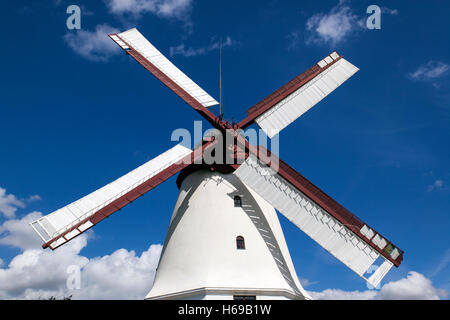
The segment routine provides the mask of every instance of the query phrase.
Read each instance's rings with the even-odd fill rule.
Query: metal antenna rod
[[[219,89],[220,93],[219,94],[219,114],[222,115],[222,37],[220,40],[220,49],[219,68]]]

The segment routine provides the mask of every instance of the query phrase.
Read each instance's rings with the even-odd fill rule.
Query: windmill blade
[[[399,266],[403,258],[403,252],[369,226],[347,210],[293,169],[279,159],[279,166],[278,171],[274,170],[268,162],[260,160],[253,152],[246,160],[234,173],[238,177],[247,185],[255,191],[292,222],[320,245],[360,276],[376,287],[393,265]],[[368,280],[363,276],[370,268],[380,255],[384,259],[383,263]]]
[[[171,62],[157,49],[135,28],[134,28],[118,34],[110,34],[111,39],[115,42],[149,71],[179,96],[187,103],[191,105],[194,109],[205,108],[218,104],[218,102],[208,94],[180,70]]]
[[[152,189],[201,157],[204,149],[211,145],[211,141],[193,151],[179,144],[118,179],[80,199],[58,210],[32,222],[30,224],[44,242],[43,248],[49,247],[55,249],[77,236]]]
[[[238,124],[243,129],[254,122],[271,138],[314,106],[348,79],[359,70],[359,69],[346,60],[335,51],[303,73],[298,76],[254,106],[247,110],[248,117]]]

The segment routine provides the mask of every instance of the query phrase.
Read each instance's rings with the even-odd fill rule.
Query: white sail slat
[[[177,145],[172,148],[118,179],[80,199],[68,205],[34,221],[30,224],[33,228],[46,243],[53,239],[57,238],[63,234],[65,239],[69,240],[80,233],[70,230],[73,226],[87,219],[106,206],[170,166],[178,162],[190,154],[191,150],[181,145]],[[49,245],[52,249],[64,243],[62,236],[58,239]],[[78,227],[79,231],[83,232],[94,224],[87,222]]]
[[[127,49],[118,42],[124,42],[119,39],[123,39],[129,46],[140,54],[163,73],[196,100],[205,107],[215,106],[219,103],[179,69],[169,60],[155,47],[135,28],[123,32],[116,35],[111,35],[111,38],[123,48]]]
[[[247,160],[233,173],[238,177],[249,187],[257,193],[310,237],[344,264],[360,276],[363,277],[380,255],[377,250],[360,238],[351,230],[312,200],[292,185],[272,169],[263,165],[254,155],[250,155]],[[374,283],[379,283],[388,270],[382,269],[372,279]],[[370,228],[366,227],[364,231],[369,232]],[[381,237],[379,237],[377,244],[381,243]],[[384,259],[392,265],[392,263],[381,256]],[[387,264],[382,267],[387,268]]]
[[[359,70],[359,69],[334,52],[330,56],[318,63],[318,67],[325,69],[312,79],[280,101],[267,111],[255,118],[255,121],[264,132],[271,138],[314,106],[343,83]]]

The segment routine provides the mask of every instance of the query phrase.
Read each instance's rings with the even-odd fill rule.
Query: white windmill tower
[[[377,286],[393,265],[399,266],[403,258],[402,251],[281,160],[260,146],[252,146],[239,131],[256,122],[270,138],[298,118],[359,70],[335,51],[248,110],[248,117],[236,124],[230,124],[206,109],[218,103],[175,66],[134,28],[122,33],[109,35],[116,43],[205,118],[222,135],[206,138],[193,150],[178,145],[111,183],[68,205],[31,223],[44,242],[43,248],[55,249],[77,236],[179,172],[177,183],[180,190],[162,252],[153,287],[146,299],[311,299],[298,280],[276,213],[275,208],[315,241],[373,286]],[[381,265],[367,280],[365,274],[379,257],[384,261]],[[233,161],[205,161],[208,155],[217,154],[224,151],[220,159]],[[223,137],[230,138],[231,144],[223,145]]]

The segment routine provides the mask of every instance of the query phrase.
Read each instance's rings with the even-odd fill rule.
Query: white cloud
[[[170,56],[181,55],[187,57],[195,56],[200,55],[204,55],[212,51],[216,50],[220,48],[220,42],[216,41],[212,42],[209,46],[201,48],[191,48],[193,47],[186,48],[185,44],[181,44],[177,46],[173,47],[170,47]],[[223,48],[231,46],[236,44],[237,43],[230,38],[231,37],[226,37],[226,40],[222,42],[222,46]]]
[[[70,242],[54,251],[40,248],[42,242],[32,229],[28,223],[42,216],[40,212],[33,212],[20,219],[9,220],[0,225],[0,245],[6,245],[21,248],[21,253],[14,257],[5,268],[3,260],[0,261],[0,299],[44,299],[52,296],[59,297],[65,297],[72,295],[73,299],[143,299],[151,288],[162,247],[161,245],[152,245],[139,256],[132,250],[120,249],[102,257],[88,258],[80,254],[81,250],[85,247],[90,236],[85,234],[81,235]],[[77,290],[68,289],[66,283],[69,275],[67,271],[69,266],[78,266],[81,270],[81,288]]]
[[[438,264],[434,270],[431,274],[431,277],[433,277],[440,273],[442,271],[446,269],[446,268],[450,263],[450,249],[447,249],[443,256],[440,260]]]
[[[310,32],[310,35],[307,39],[307,43],[315,43],[322,44],[327,43],[333,46],[344,40],[355,31],[363,28],[364,22],[361,17],[354,14],[351,9],[346,3],[346,1],[341,0],[336,6],[331,9],[329,13],[319,13],[312,16],[306,21],[306,30]]]
[[[133,250],[120,249],[109,255],[90,259],[82,271],[82,286],[80,292],[74,292],[74,298],[91,299],[143,299],[151,288],[154,278],[162,247],[161,245],[152,245],[138,257]]]
[[[295,48],[299,45],[300,41],[300,32],[296,31],[294,31],[292,32],[286,36],[286,38],[289,43],[287,47],[288,50],[291,50]]]
[[[20,219],[11,219],[4,222],[0,227],[0,244],[12,246],[23,250],[32,249],[36,249],[40,248],[41,240],[38,235],[34,233],[29,225],[29,223],[39,218],[43,215],[39,212],[32,212]]]
[[[38,195],[33,195],[29,196],[26,200],[28,202],[30,202],[42,200],[42,198]]]
[[[427,191],[430,192],[434,190],[441,189],[442,189],[444,185],[444,181],[440,179],[438,179],[434,181],[434,183],[428,186]]]
[[[67,32],[64,36],[64,39],[68,46],[76,53],[90,61],[99,61],[103,62],[108,60],[112,56],[121,52],[121,50],[108,36],[108,34],[118,32],[118,29],[112,27],[106,24],[100,24],[102,25],[97,25],[94,31],[80,30]]]
[[[441,188],[442,187],[444,183],[443,184],[443,180],[436,180],[434,183],[434,184],[437,188]]]
[[[318,283],[318,281],[311,281],[308,279],[304,278],[300,278],[299,280],[302,286],[305,288],[307,287]]]
[[[407,277],[402,279],[385,284],[375,298],[383,300],[403,299],[406,300],[415,300],[419,299],[424,300],[435,300],[447,297],[447,292],[442,289],[438,289],[433,286],[431,281],[423,275],[419,273],[412,271],[408,273]]]
[[[185,21],[189,19],[190,14],[192,7],[192,0],[105,0],[107,6],[110,12],[117,15],[130,14],[138,17],[145,13],[151,13],[164,18],[176,18]]]
[[[34,212],[29,214],[21,219],[7,221],[0,226],[0,244],[18,247],[24,251],[12,259],[8,265],[0,268],[0,299],[44,299],[53,296],[60,298],[70,296],[74,299],[142,299],[148,292],[152,285],[162,247],[161,245],[152,245],[139,256],[132,250],[120,249],[102,257],[88,258],[79,253],[86,247],[89,236],[85,234],[81,235],[70,242],[54,251],[38,248],[41,242],[35,238],[34,233],[28,224],[31,220],[41,217],[40,213]],[[447,297],[447,291],[434,287],[429,279],[417,272],[411,271],[405,278],[385,284],[380,290],[352,291],[345,291],[337,289],[328,289],[321,292],[309,292],[314,299],[439,299]],[[78,266],[81,271],[81,289],[67,289],[68,266]],[[302,283],[306,286],[313,283],[302,278]]]
[[[417,70],[408,74],[409,78],[413,80],[420,81],[425,81],[434,80],[443,76],[450,70],[450,65],[444,63],[442,62],[430,61],[423,65],[419,66]]]
[[[0,226],[0,245],[12,246],[20,249],[21,253],[14,257],[6,267],[4,261],[0,258],[0,299],[45,299],[51,297],[65,297],[70,296],[74,299],[142,299],[149,291],[153,282],[162,248],[160,244],[152,245],[140,255],[136,254],[134,250],[118,249],[111,254],[99,257],[87,258],[81,254],[92,234],[83,234],[54,251],[48,249],[44,250],[40,247],[41,241],[28,224],[43,215],[39,212],[32,212],[19,219],[11,219],[4,222]],[[345,291],[337,289],[327,289],[321,292],[309,292],[314,299],[369,299],[373,300],[404,299],[438,299],[447,298],[448,294],[447,290],[435,288],[431,281],[421,274],[411,270],[405,278],[385,284],[380,290],[352,291]],[[69,266],[78,266],[81,271],[81,289],[67,289],[68,271]],[[433,274],[437,274],[447,266],[449,260],[447,251],[444,258]],[[18,200],[12,195],[5,196],[7,192],[3,188],[3,198],[14,199],[14,204]],[[307,286],[316,283],[302,278],[303,285]],[[443,186],[443,182],[436,182],[437,185]]]
[[[314,299],[331,300],[435,300],[447,298],[448,294],[446,290],[435,288],[430,280],[420,273],[411,270],[406,277],[399,280],[390,282],[384,285],[379,291],[375,290],[357,291],[345,291],[337,289],[327,289],[321,292],[309,292]]]
[[[6,189],[4,189],[0,187],[0,214],[4,214],[2,215],[7,218],[13,218],[15,215],[16,210],[17,212],[17,208],[24,208],[25,206],[24,202],[16,198],[14,195],[6,193]]]
[[[5,261],[0,258],[0,299],[44,299],[52,296],[61,297],[72,295],[73,299],[142,299],[149,291],[153,282],[162,247],[160,244],[152,245],[139,256],[132,250],[120,249],[102,257],[88,258],[80,254],[81,250],[86,247],[88,239],[93,235],[92,231],[81,235],[70,242],[54,251],[41,249],[42,241],[29,225],[29,223],[43,216],[41,212],[32,212],[21,218],[13,218],[17,207],[25,207],[24,203],[11,194],[6,194],[6,189],[0,189],[0,211],[10,218],[0,225],[0,245],[18,248],[22,252],[17,255],[5,266]],[[81,271],[81,288],[77,290],[67,288],[68,272],[68,266],[78,266]],[[37,195],[28,197],[27,201],[37,200],[41,198]]]
[[[373,290],[373,291],[369,290],[365,291],[346,291],[338,289],[326,289],[325,291],[319,292],[308,291],[312,298],[316,300],[372,300],[377,292]]]

